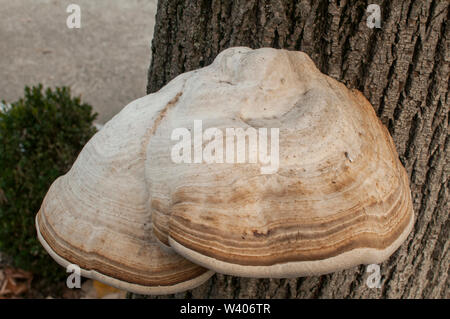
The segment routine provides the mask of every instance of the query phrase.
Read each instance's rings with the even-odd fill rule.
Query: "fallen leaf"
[[[33,276],[31,273],[18,269],[10,268],[6,268],[0,271],[0,298],[11,298],[18,297],[26,292],[30,289]]]

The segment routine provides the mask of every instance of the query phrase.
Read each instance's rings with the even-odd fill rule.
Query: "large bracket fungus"
[[[400,246],[412,229],[414,219],[407,174],[400,162],[389,133],[379,120],[370,104],[359,91],[347,89],[344,85],[321,73],[305,53],[267,48],[255,50],[240,47],[224,50],[210,66],[180,75],[158,92],[132,102],[88,142],[70,171],[53,184],[37,217],[37,227],[42,244],[59,263],[77,263],[86,271],[85,275],[125,289],[142,293],[167,293],[191,288],[210,278],[212,271],[247,277],[281,278],[323,274],[363,264],[379,263],[385,260]],[[246,155],[247,161],[177,162],[171,157],[172,133],[177,127],[195,131],[194,122],[202,120],[203,128],[228,129],[279,128],[278,167],[269,174],[262,172],[263,163],[249,161],[250,149]]]

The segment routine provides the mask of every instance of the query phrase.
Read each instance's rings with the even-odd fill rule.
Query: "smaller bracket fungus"
[[[170,94],[160,93],[158,100],[151,95],[133,102],[98,132],[85,146],[70,171],[53,183],[45,198],[36,218],[36,225],[39,240],[50,255],[64,267],[74,263],[80,267],[82,275],[121,289],[140,294],[169,294],[183,291],[196,287],[211,277],[215,273],[190,262],[169,249],[160,245],[153,235],[151,213],[148,207],[149,194],[144,175],[145,147],[148,136],[148,127],[158,119],[159,106],[164,107],[171,98]]]

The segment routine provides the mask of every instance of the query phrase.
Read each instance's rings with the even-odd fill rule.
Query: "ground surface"
[[[147,72],[150,61],[151,44],[157,0],[79,0],[75,1],[57,0],[0,0],[0,100],[13,102],[23,95],[24,85],[33,85],[40,82],[46,86],[70,86],[75,94],[81,95],[83,100],[91,104],[99,114],[98,122],[103,123],[108,120],[129,102],[146,94]],[[67,6],[73,2],[81,7],[81,29],[69,29],[66,24],[67,17],[71,14],[66,12]]]

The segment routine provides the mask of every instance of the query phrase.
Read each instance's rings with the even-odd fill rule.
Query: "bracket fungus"
[[[89,141],[68,173],[53,183],[36,218],[40,241],[60,264],[76,263],[86,270],[86,275],[122,288],[143,293],[160,293],[191,288],[203,282],[214,272],[249,277],[282,278],[324,274],[362,264],[379,263],[387,259],[404,241],[412,229],[414,218],[407,174],[400,162],[392,138],[360,91],[347,89],[344,85],[320,72],[309,57],[301,52],[265,48],[254,50],[238,46],[222,51],[210,66],[179,75],[158,92],[132,102]],[[235,129],[237,145],[251,143],[251,129],[277,128],[277,164],[274,170],[263,172],[267,161],[251,161],[251,150],[266,148],[259,144],[244,149],[244,160],[234,151],[218,152],[230,128]],[[213,160],[173,161],[173,131],[179,128],[196,133],[195,122],[201,120],[204,129],[214,129],[214,134],[203,133],[189,145],[187,160],[193,154],[204,155],[212,150]],[[202,147],[214,140],[214,148]],[[273,151],[276,144],[263,144]]]
[[[172,99],[171,92],[161,92],[157,103],[151,95],[135,101],[108,123],[86,144],[69,172],[55,181],[50,188],[36,217],[38,237],[44,247],[55,260],[64,267],[70,264],[77,264],[81,269],[81,274],[121,289],[142,294],[166,294],[178,292],[197,287],[215,273],[192,263],[170,250],[160,245],[152,234],[151,212],[148,208],[149,193],[145,177],[145,145],[150,135],[149,128],[160,118],[159,111]]]

